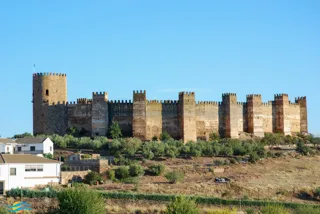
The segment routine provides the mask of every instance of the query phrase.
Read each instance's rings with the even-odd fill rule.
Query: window
[[[17,147],[18,152],[21,152],[21,147]]]
[[[37,171],[41,171],[42,173],[43,169],[43,165],[37,165]]]
[[[49,96],[49,90],[47,88],[46,92],[46,96]]]
[[[35,146],[30,146],[30,151],[35,151]]]
[[[10,174],[11,176],[15,176],[16,174],[16,168],[10,168]]]
[[[38,170],[37,169],[37,165],[26,165],[25,167],[25,171],[27,172],[31,172],[40,171]],[[42,166],[41,171],[43,171],[43,167]],[[38,166],[40,166],[39,164]]]
[[[7,149],[7,152],[9,152],[9,147],[5,148]]]
[[[52,153],[52,146],[50,146],[50,150]]]

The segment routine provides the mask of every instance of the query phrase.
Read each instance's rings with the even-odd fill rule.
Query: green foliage
[[[220,210],[212,211],[211,211],[206,214],[237,214],[237,211],[235,209],[229,210],[231,209],[218,209]]]
[[[113,139],[118,139],[122,137],[122,131],[118,123],[114,122],[110,125],[109,130],[109,136]]]
[[[287,209],[280,205],[268,205],[266,206],[261,209],[261,213],[264,214],[289,214],[289,211]]]
[[[128,167],[124,166],[122,166],[118,167],[115,171],[115,177],[120,180],[122,179],[126,179],[126,178],[130,177],[130,175]]]
[[[0,206],[0,214],[9,214],[9,212],[7,208],[3,206]]]
[[[179,196],[176,198],[168,204],[167,209],[165,212],[167,214],[196,214],[200,213],[200,212],[196,205],[195,201],[189,198]]]
[[[248,161],[251,163],[255,163],[260,159],[257,153],[256,152],[252,152],[249,157]]]
[[[16,134],[12,137],[15,139],[20,138],[33,138],[34,137],[31,133],[27,132],[22,133],[24,134]]]
[[[313,207],[307,206],[303,206],[296,208],[293,213],[296,214],[320,214],[320,208]]]
[[[141,140],[140,140],[136,138],[128,138],[124,140],[123,140],[121,144],[122,146],[122,153],[123,153],[129,156],[134,156],[135,154],[141,146],[142,143]]]
[[[171,137],[168,132],[164,131],[166,132],[161,133],[160,138],[161,141],[165,142],[171,139]]]
[[[107,173],[108,180],[109,179],[113,181],[115,180],[115,171],[113,170],[109,170],[105,173]]]
[[[53,159],[53,155],[50,153],[46,153],[42,155],[44,156],[44,157],[49,159]]]
[[[155,176],[159,176],[163,174],[165,170],[165,165],[161,164],[154,164],[156,165],[152,165],[148,167],[149,169],[148,168],[148,173]]]
[[[220,160],[214,160],[213,162],[215,166],[220,166],[224,165],[224,161]]]
[[[59,193],[57,199],[58,197],[59,205],[59,213],[64,214],[97,214],[106,213],[104,200],[100,193],[94,190],[88,188],[84,186],[79,185],[79,186],[68,188],[60,192]]]
[[[95,184],[100,181],[102,181],[102,179],[99,173],[92,171],[88,173],[84,178],[84,179],[86,183],[91,185]]]
[[[296,151],[302,154],[303,155],[309,155],[312,151],[312,149],[304,144],[304,142],[300,141],[298,143],[297,141]]]
[[[256,213],[254,209],[252,208],[247,208],[246,210],[246,214],[255,214]]]
[[[144,170],[142,166],[138,164],[133,164],[129,166],[129,172],[130,176],[134,177],[139,176],[143,176],[144,174]]]
[[[314,197],[319,198],[320,198],[320,187],[317,187],[314,191]]]
[[[212,132],[209,136],[209,140],[212,141],[220,140],[220,136],[219,133]]]
[[[48,190],[50,191],[44,191],[24,189],[16,188],[14,188],[6,192],[6,196],[9,197],[19,197],[36,198],[42,198],[44,197],[53,198],[57,196],[57,192],[55,190],[51,189]]]
[[[169,173],[165,174],[166,179],[171,183],[178,183],[184,180],[184,174],[181,172],[177,171],[173,171],[171,172],[167,172]]]
[[[138,184],[139,180],[138,177],[129,177],[121,180],[122,183],[131,184]]]
[[[152,139],[152,141],[158,141],[158,137],[157,136],[153,136]]]

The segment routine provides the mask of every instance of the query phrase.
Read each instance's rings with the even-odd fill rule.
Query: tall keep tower
[[[33,105],[33,134],[37,134],[46,133],[48,116],[47,113],[47,106],[49,106],[53,103],[62,103],[67,101],[67,81],[66,74],[50,73],[33,73],[33,100],[32,98]]]

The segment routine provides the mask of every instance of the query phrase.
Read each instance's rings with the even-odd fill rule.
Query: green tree
[[[167,172],[169,173],[165,174],[166,179],[171,183],[178,183],[184,180],[184,174],[181,172],[177,171],[173,171],[171,172]]]
[[[109,128],[109,136],[113,139],[117,139],[122,137],[122,131],[118,123],[117,122],[113,122]]]
[[[24,134],[16,134],[12,137],[15,139],[20,138],[27,138],[34,137],[31,133],[27,132],[22,133]]]
[[[178,196],[172,201],[168,204],[167,209],[165,212],[167,214],[199,214],[200,212],[196,205],[195,201],[189,198]]]
[[[129,172],[130,176],[134,177],[139,176],[143,176],[144,174],[144,170],[142,166],[138,164],[131,164],[129,167]]]
[[[106,213],[104,200],[100,193],[87,187],[83,185],[76,185],[75,187],[69,188],[66,189],[59,192],[57,197],[59,202],[59,213],[64,214],[97,214]]]
[[[157,164],[147,167],[149,168],[148,171],[150,174],[155,176],[159,176],[163,174],[165,170],[165,165],[161,164]]]
[[[123,153],[128,155],[130,156],[134,156],[136,152],[140,149],[142,143],[140,139],[134,138],[129,138],[125,139],[122,143],[122,151]]]
[[[126,179],[126,178],[130,177],[130,175],[129,170],[127,166],[122,166],[118,168],[115,171],[115,177],[120,180],[122,179]]]
[[[92,185],[96,183],[97,182],[102,180],[101,175],[96,172],[92,171],[88,173],[84,178],[85,182],[88,184]]]

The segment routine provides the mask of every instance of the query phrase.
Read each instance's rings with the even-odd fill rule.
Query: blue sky
[[[0,133],[2,137],[9,137],[16,133],[32,132],[32,82],[33,64],[36,64],[36,72],[57,72],[66,73],[68,78],[68,97],[71,102],[80,97],[91,97],[92,91],[108,91],[110,99],[132,99],[132,90],[145,89],[149,99],[177,99],[178,91],[187,90],[196,91],[196,100],[213,101],[221,101],[221,93],[230,92],[237,93],[239,101],[245,101],[245,94],[261,93],[264,101],[272,100],[275,93],[288,93],[292,102],[296,96],[308,96],[309,132],[320,134],[319,120],[320,92],[320,1],[296,0],[243,1],[213,0],[204,1],[173,0],[151,1],[79,1],[8,1],[0,1],[0,70],[1,74],[0,93],[1,100],[0,109]]]

